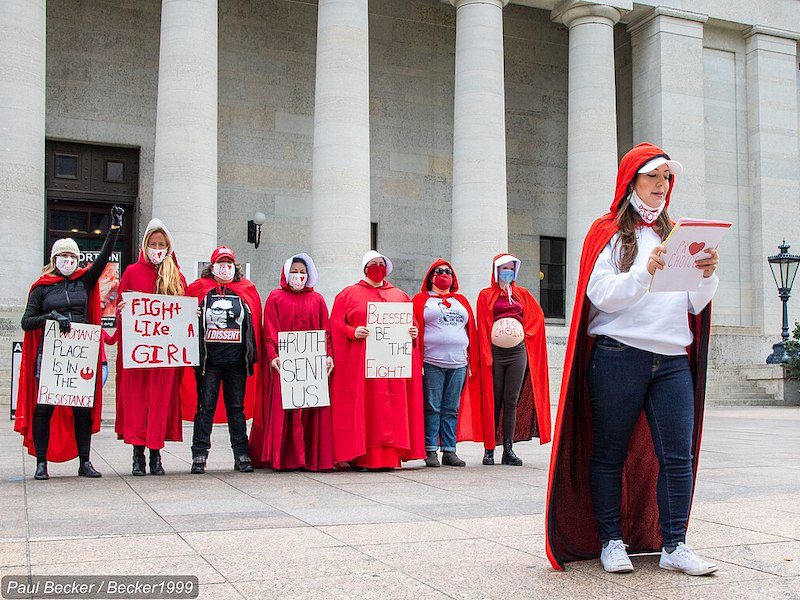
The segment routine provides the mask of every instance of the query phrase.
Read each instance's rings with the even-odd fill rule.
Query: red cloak
[[[440,258],[430,266],[422,282],[421,291],[412,298],[414,309],[414,318],[419,328],[419,335],[417,339],[420,360],[424,359],[424,307],[431,295],[430,277],[433,270],[441,266],[449,267],[453,272],[453,282],[449,293],[439,297],[456,299],[465,308],[468,314],[467,328],[469,343],[467,351],[468,359],[468,377],[461,394],[457,428],[457,441],[483,441],[483,419],[487,413],[483,401],[480,384],[479,346],[476,321],[470,304],[466,297],[457,293],[459,285],[455,270],[450,263]],[[493,407],[488,414],[493,421]]]
[[[342,290],[336,297],[331,314],[331,324],[335,366],[331,379],[331,388],[335,462],[354,461],[359,466],[370,468],[400,467],[402,461],[425,458],[421,363],[417,344],[413,344],[412,377],[405,379],[365,379],[365,339],[355,339],[354,333],[357,326],[366,325],[367,302],[409,302],[409,298],[404,292],[385,281],[382,287],[376,288],[363,280]]]
[[[43,334],[41,329],[24,332],[23,346],[18,385],[18,403],[15,415],[14,430],[23,435],[23,444],[32,456],[36,455],[33,439],[33,420],[38,394],[38,380],[35,375],[37,356]],[[56,406],[50,421],[50,437],[48,445],[47,460],[51,462],[65,462],[78,456],[77,446],[75,437],[73,411],[70,407]],[[102,360],[99,352],[95,380],[95,398],[92,410],[92,433],[96,433],[100,430],[102,410]],[[88,292],[87,323],[100,325],[101,317],[99,286],[95,285]],[[30,291],[39,286],[55,284],[63,280],[62,276],[49,274],[41,276],[32,286]],[[87,267],[75,270],[69,279],[74,280],[86,273]]]
[[[551,424],[550,415],[549,379],[544,314],[538,303],[528,290],[512,282],[511,287],[512,295],[523,307],[523,327],[528,365],[517,407],[517,418],[513,441],[525,441],[538,436],[541,445],[550,442]],[[490,450],[503,440],[503,422],[494,424],[494,400],[491,333],[494,322],[494,306],[502,292],[492,268],[491,287],[483,289],[479,294],[476,308],[478,323],[483,416],[482,421],[482,430],[476,430],[474,440],[483,439],[485,448]],[[493,263],[504,254],[494,256]]]
[[[124,342],[120,333],[116,367],[116,413],[115,430],[119,439],[124,439],[125,443],[146,446],[151,449],[161,449],[166,441],[182,441],[182,429],[180,409],[180,384],[186,367],[173,367],[134,369],[124,369],[122,365]],[[119,284],[120,294],[127,292],[155,293],[157,281],[156,268],[140,250],[139,260],[125,269]],[[146,432],[143,439],[132,423],[144,419],[146,423]],[[118,330],[121,326],[122,315],[118,312]],[[181,282],[186,286],[185,278],[180,274]]]
[[[282,407],[281,384],[279,375],[270,366],[271,361],[278,357],[278,333],[285,331],[325,330],[329,356],[332,355],[331,332],[327,306],[323,297],[310,286],[296,292],[289,286],[282,270],[280,286],[269,294],[264,307],[264,320],[262,373],[264,378],[264,392],[256,401],[254,419],[250,435],[250,455],[254,466],[272,468],[276,470],[305,468],[313,471],[334,469],[331,407],[326,407],[286,410]]]
[[[247,378],[244,402],[244,411],[246,420],[252,418],[254,404],[261,395],[262,391],[262,381],[261,370],[258,364],[261,352],[259,348],[262,332],[262,321],[261,300],[256,287],[250,280],[244,278],[223,285],[240,297],[250,311],[256,348],[254,373]],[[182,420],[187,421],[194,421],[197,410],[197,385],[195,373],[195,369],[185,369],[180,386],[181,408]],[[201,277],[186,288],[185,295],[197,298],[200,305],[210,291],[222,287],[211,277]],[[221,388],[219,398],[213,419],[213,423],[227,423],[227,417]]]
[[[636,146],[622,158],[617,176],[615,196],[609,212],[593,223],[585,239],[581,257],[577,289],[564,365],[564,369],[551,458],[547,497],[545,533],[547,554],[554,569],[563,570],[566,562],[596,558],[600,553],[600,544],[589,486],[589,465],[593,442],[590,402],[586,381],[587,366],[594,339],[587,334],[589,306],[586,295],[589,278],[599,255],[618,230],[615,217],[639,168],[655,157],[667,155],[659,148],[647,142]],[[624,538],[634,553],[660,551],[661,540],[656,493],[658,465],[647,420],[643,412],[632,435],[624,468],[621,509]],[[692,448],[694,473],[696,477],[702,429],[711,310],[710,305],[698,315],[688,314],[690,328],[694,335],[694,342],[687,349],[695,386],[695,417]],[[670,177],[670,188],[665,200],[668,207],[675,177]]]

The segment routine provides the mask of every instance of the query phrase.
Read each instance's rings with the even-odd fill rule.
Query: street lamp
[[[782,341],[773,345],[773,352],[766,359],[767,364],[784,364],[789,362],[789,357],[785,348],[785,343],[789,337],[788,309],[787,305],[793,284],[800,262],[800,256],[787,253],[790,247],[785,241],[779,246],[780,253],[767,258],[779,293],[779,297],[783,304],[782,331],[781,335]]]
[[[247,222],[247,240],[249,243],[253,243],[256,249],[259,247],[261,239],[261,230],[262,226],[266,221],[266,215],[261,212],[257,212],[252,219]]]

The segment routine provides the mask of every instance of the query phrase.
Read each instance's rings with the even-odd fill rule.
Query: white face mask
[[[71,276],[77,268],[78,264],[76,258],[71,256],[55,256],[55,265],[61,274],[67,277]]]
[[[157,265],[161,264],[167,255],[168,250],[166,248],[160,249],[152,248],[148,247],[146,251],[149,259],[152,264]]]
[[[301,273],[290,273],[288,279],[288,283],[294,290],[299,291],[303,289],[308,278],[307,274]]]
[[[235,266],[233,263],[225,262],[220,262],[213,264],[211,269],[213,274],[222,281],[227,282],[233,280],[235,272]]]
[[[654,208],[649,207],[646,203],[639,198],[635,191],[633,191],[630,198],[630,202],[646,224],[651,225],[656,221],[662,212],[666,203],[665,199],[658,207]]]

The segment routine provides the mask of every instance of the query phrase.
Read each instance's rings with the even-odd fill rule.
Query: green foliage
[[[790,379],[800,380],[800,323],[795,322],[795,327],[790,338],[785,344],[785,349],[789,356],[789,362],[787,366],[787,373]]]

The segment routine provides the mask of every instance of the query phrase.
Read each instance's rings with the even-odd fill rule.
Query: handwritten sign
[[[365,365],[365,376],[369,379],[411,378],[412,374],[412,359],[413,343],[409,330],[413,325],[413,309],[411,302],[380,302],[378,303],[368,303],[366,328],[370,329],[366,344]]]
[[[199,365],[199,355],[197,301],[194,297],[134,293],[128,291],[122,295],[125,303],[122,313],[122,347],[124,368],[148,368],[194,366]]]
[[[61,332],[56,321],[47,320],[44,329],[40,382],[37,400],[39,404],[80,407],[92,407],[94,403],[99,347],[101,336],[101,326],[88,324],[72,323],[70,331],[65,333]]]
[[[279,351],[282,405],[285,410],[330,406],[327,370],[327,357],[326,334],[324,330],[278,332],[278,347]]]

